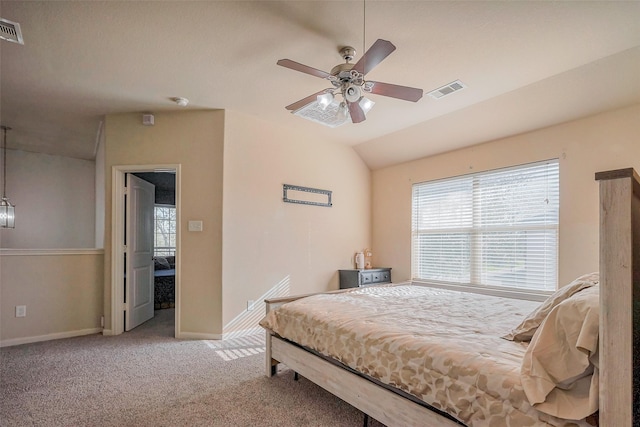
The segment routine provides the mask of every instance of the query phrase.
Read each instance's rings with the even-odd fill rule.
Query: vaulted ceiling
[[[552,2],[370,1],[166,1],[162,2],[64,1],[1,1],[0,16],[21,24],[25,45],[0,42],[0,121],[14,129],[8,147],[87,159],[94,159],[97,134],[104,114],[165,111],[180,109],[170,98],[185,97],[191,101],[186,109],[226,109],[245,113],[303,132],[311,132],[334,142],[353,145],[370,167],[376,168],[530,130],[640,102],[640,1],[591,1]],[[378,38],[390,41],[398,48],[366,76],[373,80],[421,88],[426,92],[458,79],[469,87],[439,101],[426,96],[416,103],[371,94],[376,103],[364,122],[331,129],[293,115],[283,107],[329,86],[324,80],[275,65],[277,60],[287,58],[327,72],[342,61],[338,48],[351,44],[360,56]]]

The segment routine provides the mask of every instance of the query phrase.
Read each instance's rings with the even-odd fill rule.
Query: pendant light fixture
[[[12,129],[6,126],[0,126],[3,131],[3,187],[2,198],[0,202],[0,228],[15,228],[15,206],[11,204],[6,196],[6,184],[7,166],[6,168],[7,160],[7,131]]]

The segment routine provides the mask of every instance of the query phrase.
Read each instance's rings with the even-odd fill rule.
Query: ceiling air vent
[[[443,97],[467,87],[465,84],[458,80],[453,82],[439,88],[428,93],[429,96],[435,99],[439,99]]]
[[[0,39],[24,45],[24,43],[21,32],[20,28],[20,24],[7,20],[3,18],[0,18]]]

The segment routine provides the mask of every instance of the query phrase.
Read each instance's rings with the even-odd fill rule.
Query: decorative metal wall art
[[[289,203],[303,204],[310,205],[328,207],[332,207],[332,192],[329,190],[325,190],[300,186],[285,184],[283,184],[283,201]]]

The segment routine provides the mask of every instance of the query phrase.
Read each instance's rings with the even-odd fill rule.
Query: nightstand
[[[339,270],[340,289],[352,288],[357,287],[375,285],[389,283],[391,282],[391,268],[374,268],[370,269],[361,269]]]

